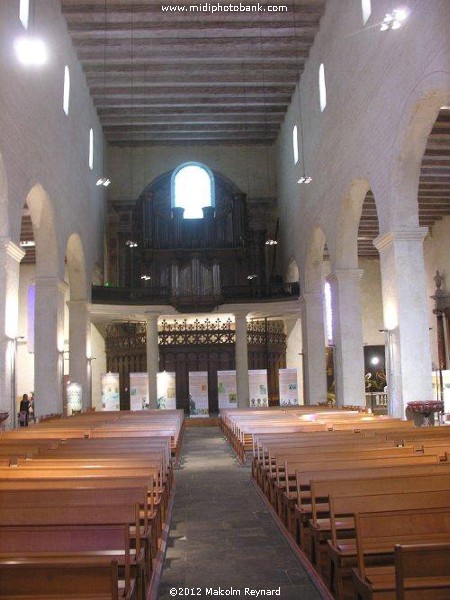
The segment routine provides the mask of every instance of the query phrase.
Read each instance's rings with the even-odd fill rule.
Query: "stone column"
[[[147,369],[149,388],[149,404],[150,408],[157,408],[157,375],[159,368],[159,358],[158,335],[158,315],[151,315],[146,320],[146,328],[147,340],[146,344],[147,358]]]
[[[20,268],[20,262],[26,253],[7,238],[0,238],[0,363],[0,412],[9,412],[9,420],[3,424],[8,428],[16,426],[16,385],[15,376],[16,354],[16,341],[18,330],[18,299]]]
[[[249,408],[249,384],[248,361],[248,351],[247,330],[246,313],[235,313],[235,329],[236,337],[235,342],[236,364],[237,398],[237,403],[239,408]]]
[[[78,383],[82,388],[82,405],[84,411],[91,406],[91,386],[90,369],[91,349],[91,324],[90,313],[91,305],[85,300],[68,301],[69,315],[69,369],[70,379],[72,383]]]
[[[378,236],[373,242],[380,254],[382,285],[384,324],[387,340],[387,351],[389,358],[388,391],[389,413],[396,417],[405,418],[406,405],[409,401],[420,400],[428,400],[432,398],[432,388],[431,375],[432,367],[429,332],[429,320],[425,269],[423,253],[423,242],[428,230],[424,226],[406,230],[394,231]]]
[[[35,412],[37,417],[52,413],[63,413],[63,398],[62,394],[64,357],[64,307],[67,284],[56,277],[38,277],[35,283],[36,293],[35,316]]]
[[[335,369],[336,397],[338,406],[347,405],[365,406],[364,361],[360,287],[360,280],[364,271],[358,269],[338,269],[327,278],[330,283],[332,299],[334,356]]]
[[[303,365],[304,388],[305,404],[315,404],[326,401],[327,395],[324,324],[323,299],[322,293],[306,293],[301,296],[301,315],[302,337]]]

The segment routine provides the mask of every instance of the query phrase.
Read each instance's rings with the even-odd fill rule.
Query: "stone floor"
[[[252,594],[245,590],[281,590],[274,596],[289,600],[314,600],[322,598],[276,525],[251,482],[250,467],[240,467],[217,427],[186,429],[184,437],[181,468],[175,471],[176,487],[170,532],[158,596],[160,600],[183,596],[188,597],[206,598],[216,596],[258,597],[257,593]]]

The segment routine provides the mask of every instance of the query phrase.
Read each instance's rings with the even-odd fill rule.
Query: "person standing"
[[[21,400],[19,408],[19,416],[18,414],[19,425],[22,427],[27,427],[28,425],[28,421],[30,402],[27,394],[23,394],[22,400]]]
[[[29,405],[28,414],[29,418],[28,421],[32,420],[34,424],[36,423],[35,406],[35,402],[34,391],[30,393]]]

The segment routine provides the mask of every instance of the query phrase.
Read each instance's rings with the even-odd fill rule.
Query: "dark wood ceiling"
[[[195,12],[188,9],[193,6],[206,6],[207,2],[187,0],[168,1],[166,5],[185,7],[185,12],[162,11],[163,0],[60,0],[75,50],[81,63],[108,142],[112,144],[134,145],[147,144],[266,144],[274,142],[299,77],[303,69],[325,8],[325,0],[258,0],[263,12]],[[209,2],[210,6],[242,5],[254,8],[259,4],[251,0],[224,2]],[[269,6],[278,8],[278,12],[269,12]]]
[[[435,222],[450,214],[450,108],[442,108],[429,136],[421,167],[418,198],[419,206],[419,222],[421,226],[432,227]],[[372,242],[379,235],[378,218],[373,193],[369,191],[364,202],[358,234],[358,256],[367,256],[378,257],[378,252]]]

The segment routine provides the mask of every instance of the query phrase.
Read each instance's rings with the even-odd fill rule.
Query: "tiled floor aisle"
[[[158,596],[159,600],[167,600],[174,597],[203,598],[212,597],[212,592],[207,593],[206,588],[217,590],[241,590],[230,597],[258,597],[244,592],[246,587],[256,590],[281,588],[281,594],[274,596],[286,600],[316,600],[322,597],[313,585],[266,509],[251,481],[250,469],[240,467],[223,438],[218,428],[186,428],[183,446],[183,459],[181,468],[175,471],[176,487],[170,534]],[[170,588],[194,588],[189,595],[179,593],[171,595]]]

